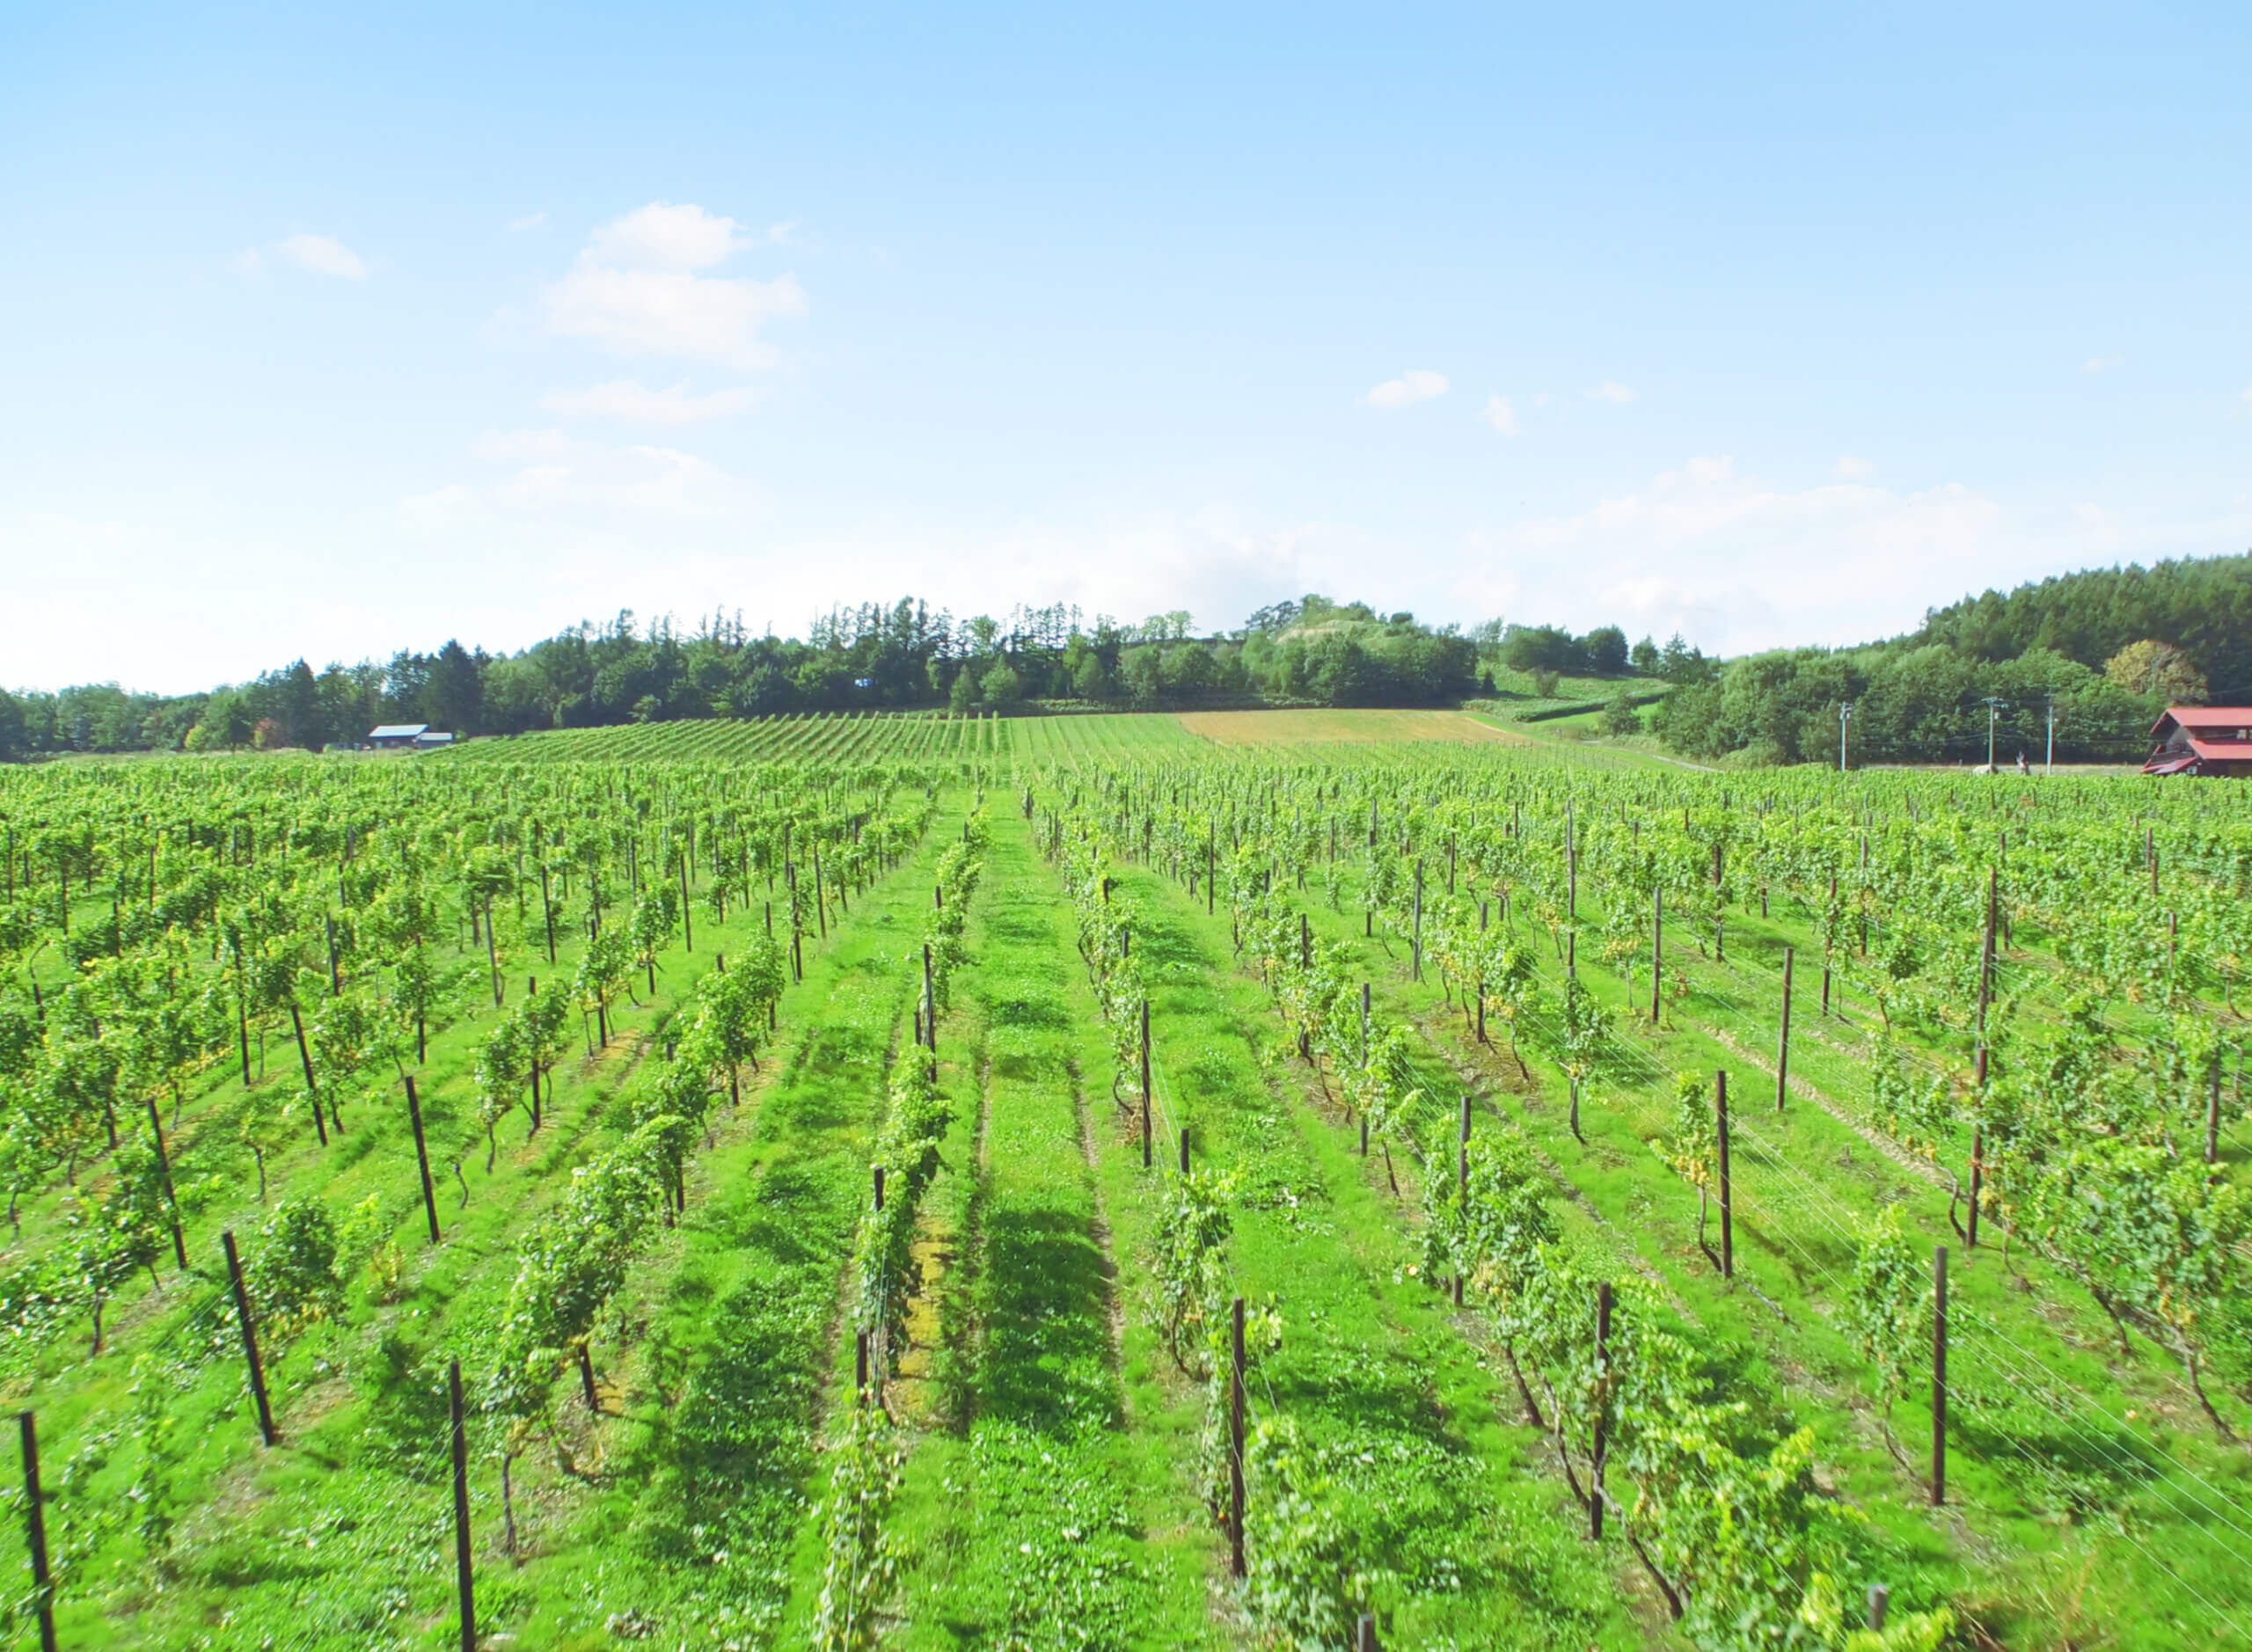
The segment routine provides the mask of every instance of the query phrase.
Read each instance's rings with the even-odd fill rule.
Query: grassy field
[[[80,1118],[66,1166],[18,1151],[0,1382],[39,1414],[62,1645],[398,1649],[453,1645],[442,1383],[449,1357],[470,1377],[470,1505],[484,1646],[937,1648],[1346,1646],[1349,1617],[1374,1614],[1386,1646],[1732,1652],[1740,1640],[1673,1622],[1653,1568],[1615,1534],[1597,1542],[1481,1274],[1459,1305],[1431,1236],[1446,1218],[1456,1107],[1535,1167],[1556,1254],[1693,1350],[1698,1401],[1731,1419],[1712,1472],[1810,1441],[1812,1485],[1855,1601],[1886,1583],[1897,1613],[1945,1606],[1956,1651],[2252,1647],[2252,1454],[2203,1411],[2154,1318],[2115,1321],[2044,1236],[2002,1228],[2010,1175],[1987,1182],[1994,1227],[1972,1250],[1959,1224],[1976,1086],[1959,998],[1989,846],[2006,847],[1998,1068],[2027,1107],[2071,1027],[2101,1027],[2105,1073],[2071,1079],[2139,1129],[2135,1094],[2165,1091],[2164,1140],[2184,1201],[2252,1178],[2252,1133],[2226,1057],[2252,1045],[2232,925],[2246,858],[2228,791],[2062,777],[2045,788],[1910,775],[1707,777],[1491,725],[1473,712],[1105,713],[1013,720],[840,719],[826,728],[689,724],[489,742],[442,758],[85,764],[7,777],[11,819],[51,818],[67,797],[120,836],[87,859],[20,853],[3,943],[1,1094],[22,1144],[88,1082],[77,999],[121,989],[137,946],[192,982],[225,979],[223,931],[193,902],[239,897],[316,1019],[339,990],[388,1003],[380,925],[420,888],[443,903],[429,943],[445,984],[424,1062],[409,1035],[342,1095],[325,1146],[295,1102],[297,1054],[282,998],[257,1014],[245,1085],[236,1005],[208,996],[216,1041],[161,1097],[189,1266],[168,1239],[88,1299],[88,1214],[117,1211],[143,1100]],[[777,1032],[688,1143],[678,1210],[648,1232],[588,1341],[595,1397],[556,1354],[552,1404],[512,1436],[487,1399],[517,1271],[550,1239],[576,1180],[646,1117],[722,952],[745,956],[793,882],[826,884]],[[938,1085],[952,1110],[918,1212],[885,1475],[868,1495],[870,1615],[842,1640],[832,1508],[858,1411],[852,1308],[869,1173],[919,1015],[919,942],[945,903],[932,893],[983,795],[983,870],[938,1023]],[[676,886],[697,899],[608,1006],[610,1037],[572,1027],[537,1129],[502,1110],[487,1164],[479,1063],[502,1019],[458,879],[497,880],[492,920],[508,1007],[564,987],[589,929],[566,921],[551,964],[540,864],[572,913]],[[1875,1385],[1854,1295],[1868,1234],[1892,1223],[1922,1265],[1953,1247],[1949,1499],[1929,1507],[1920,1372]],[[261,1449],[223,1269],[223,1227],[256,1268],[278,1210],[316,1205],[342,1237],[328,1308],[267,1350],[281,1443]],[[1171,1336],[1185,1210],[1209,1196],[1219,1226],[1197,1289],[1250,1308],[1247,1578],[1230,1576],[1214,1319]],[[1717,1263],[1716,1217],[1666,1155],[1715,1071],[1733,1078],[1733,1276]],[[1443,960],[1505,936],[1524,965],[1522,1013],[1490,998],[1487,1038]],[[417,1077],[435,1155],[442,1238],[425,1231],[393,1064]],[[1352,1022],[1366,983],[1371,1026],[1399,1035],[1396,1101],[1356,1101]],[[1872,1078],[1888,1020],[1931,1112],[1905,1140]],[[883,810],[910,810],[891,867],[837,902],[834,875]],[[1873,943],[1818,914],[1828,873],[1855,879],[1868,833]],[[2218,1344],[2204,1378],[2223,1424],[2252,1436],[2252,1380]],[[204,780],[215,824],[150,846],[143,812],[171,818]],[[1152,1162],[1145,1164],[1128,963],[1148,1012]],[[1666,990],[1653,1014],[1648,888],[1664,874]],[[2212,1085],[2167,1077],[2207,1024],[2219,1040]],[[1796,961],[1788,1087],[1777,1080],[1787,947]],[[753,866],[758,810],[802,801]],[[323,950],[331,917],[358,925],[333,982]],[[1808,1628],[1810,1652],[1897,1652]],[[1315,975],[1327,1045],[1298,1042]],[[37,1644],[19,1586],[6,1645]]]

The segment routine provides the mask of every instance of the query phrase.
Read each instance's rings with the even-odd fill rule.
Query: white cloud
[[[559,428],[534,430],[490,431],[482,434],[471,448],[472,457],[486,460],[508,461],[552,458],[570,452],[574,445],[571,437]]]
[[[753,400],[753,391],[748,387],[733,387],[692,396],[684,384],[652,391],[631,379],[619,379],[580,390],[551,391],[539,404],[545,411],[567,416],[591,416],[675,427],[743,411]]]
[[[2124,358],[2117,355],[2098,355],[2088,358],[2083,364],[2081,370],[2084,374],[2093,375],[2123,365]]]
[[[568,274],[541,295],[548,327],[555,334],[588,340],[618,355],[706,360],[741,370],[767,365],[773,353],[757,336],[767,321],[806,314],[806,295],[789,274],[768,281],[698,274],[723,261],[745,244],[734,220],[706,214],[699,206],[652,203],[598,229]]]
[[[2248,385],[2241,396],[2241,399],[2248,404],[2252,404],[2252,385]]]
[[[507,228],[512,232],[524,231],[540,227],[545,223],[548,216],[545,209],[508,220]]]
[[[1925,609],[1986,583],[2007,583],[2102,549],[2111,530],[2066,513],[2036,521],[1957,484],[1905,493],[1862,482],[1829,482],[1795,492],[1740,475],[1728,456],[1694,457],[1640,487],[1571,515],[1526,519],[1476,536],[1461,562],[1454,599],[1459,610],[1486,611],[1505,595],[1511,612],[1580,627],[1612,621],[1661,636],[1678,627],[1706,648],[1730,651],[1804,643],[1849,644],[1911,629]]]
[[[362,258],[333,237],[302,233],[286,238],[273,249],[281,256],[307,272],[354,280],[364,280],[367,272]]]
[[[1638,392],[1633,389],[1615,382],[1607,381],[1585,392],[1587,398],[1618,405],[1628,404],[1637,399]]]
[[[1372,387],[1364,398],[1366,405],[1385,411],[1395,411],[1444,394],[1450,386],[1444,375],[1433,370],[1408,370],[1400,377],[1381,383]]]
[[[1877,467],[1872,461],[1850,456],[1840,456],[1834,464],[1834,474],[1840,479],[1853,481],[1868,479],[1875,475]]]
[[[334,238],[300,233],[266,245],[244,248],[228,260],[229,270],[245,277],[261,277],[267,273],[268,256],[277,258],[307,272],[351,280],[364,280],[368,272],[361,257]]]
[[[596,229],[586,253],[595,262],[622,267],[686,270],[707,268],[724,261],[745,244],[740,227],[732,218],[707,214],[700,206],[653,202]]]
[[[517,467],[510,473],[486,482],[452,484],[400,501],[399,513],[411,525],[434,531],[503,517],[545,516],[575,525],[606,516],[711,517],[739,511],[753,500],[749,486],[697,455],[649,444],[608,447],[580,441],[558,429],[488,432],[472,447],[472,457]]]
[[[1491,396],[1479,417],[1503,437],[1513,437],[1519,432],[1516,416],[1509,400],[1498,393]]]

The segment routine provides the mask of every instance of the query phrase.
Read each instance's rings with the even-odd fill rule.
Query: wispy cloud
[[[1443,374],[1429,369],[1408,370],[1399,377],[1378,384],[1371,389],[1364,398],[1365,404],[1382,411],[1394,411],[1444,395],[1449,388],[1449,382]]]
[[[709,361],[740,370],[768,365],[773,354],[757,335],[769,321],[805,315],[807,298],[795,280],[787,274],[768,281],[704,274],[750,243],[734,219],[706,213],[700,206],[653,202],[597,229],[569,272],[541,295],[547,326],[557,335],[585,339],[620,356],[657,356]]]
[[[366,264],[357,253],[333,237],[300,232],[267,245],[245,248],[229,261],[229,267],[238,274],[252,277],[264,274],[270,256],[309,273],[355,281],[366,279]]]
[[[1479,417],[1497,433],[1505,437],[1514,437],[1518,432],[1517,421],[1510,400],[1498,394],[1493,394],[1481,412]]]
[[[1637,399],[1638,392],[1634,389],[1615,382],[1607,381],[1585,392],[1587,398],[1618,405],[1628,404]]]
[[[1850,456],[1840,456],[1835,463],[1834,473],[1839,479],[1846,480],[1863,480],[1875,476],[1876,467],[1872,461]]]
[[[513,232],[524,231],[537,228],[545,224],[548,216],[545,209],[508,220],[507,228]]]
[[[727,388],[695,396],[682,384],[659,390],[647,388],[633,380],[621,378],[581,390],[559,390],[547,394],[539,404],[545,411],[567,416],[603,417],[663,426],[677,426],[742,412],[752,403],[753,391],[746,386]]]
[[[2124,359],[2118,355],[2097,355],[2089,357],[2083,364],[2081,370],[2083,374],[2093,375],[2122,366]]]
[[[399,514],[411,524],[428,530],[499,516],[553,515],[563,521],[592,510],[614,515],[707,517],[741,509],[753,496],[749,486],[697,455],[647,443],[613,447],[580,441],[558,429],[486,432],[471,450],[475,458],[515,468],[508,474],[486,481],[454,483],[400,501]]]

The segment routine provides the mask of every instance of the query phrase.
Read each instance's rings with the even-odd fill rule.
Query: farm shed
[[[400,749],[415,748],[429,729],[426,723],[377,726],[369,732],[366,742],[369,747],[378,749]]]
[[[2186,774],[2213,776],[2252,776],[2252,707],[2201,707],[2178,706],[2168,708],[2150,731],[2154,749],[2142,772],[2157,775]]]

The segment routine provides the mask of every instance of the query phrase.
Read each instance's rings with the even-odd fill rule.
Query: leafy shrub
[[[286,1338],[329,1316],[341,1305],[342,1283],[338,1272],[340,1247],[338,1231],[325,1202],[315,1196],[285,1200],[260,1230],[260,1243],[252,1259],[247,1283],[261,1322],[275,1334]]]

